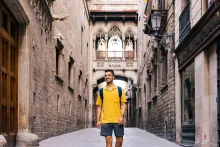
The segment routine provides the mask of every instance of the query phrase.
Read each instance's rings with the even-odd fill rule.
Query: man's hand
[[[118,125],[123,125],[124,121],[124,117],[122,116],[121,116],[118,122]]]
[[[99,120],[97,123],[97,127],[99,130],[101,126],[101,122]]]

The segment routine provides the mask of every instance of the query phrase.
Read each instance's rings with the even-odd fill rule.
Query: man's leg
[[[112,138],[113,124],[109,123],[110,124],[102,124],[101,127],[101,136],[104,136],[106,139],[106,147],[112,147]]]
[[[123,139],[123,137],[117,137],[116,135],[116,142],[115,147],[122,147]]]
[[[106,139],[106,147],[112,147],[112,136],[107,136],[105,137]]]
[[[116,138],[116,142],[115,147],[122,147],[123,140],[124,130],[124,126],[122,125],[118,125],[117,123],[113,125],[114,131]]]

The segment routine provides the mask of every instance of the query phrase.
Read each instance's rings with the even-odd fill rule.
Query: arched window
[[[97,51],[105,51],[106,49],[106,41],[102,38],[98,40],[97,49]]]
[[[95,43],[96,51],[97,51],[96,54],[96,58],[99,59],[105,59],[106,49],[106,45],[105,34],[103,30],[101,29],[97,32],[96,37],[96,45]]]
[[[128,29],[125,34],[125,59],[133,59],[134,57],[134,33],[129,29]]]
[[[113,27],[112,27],[110,31],[108,33],[109,38],[108,43],[108,58],[121,58],[123,57],[122,38],[122,33],[119,29],[119,28],[115,26]]]

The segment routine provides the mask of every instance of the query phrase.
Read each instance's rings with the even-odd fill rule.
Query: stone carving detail
[[[97,67],[104,67],[104,62],[97,62]]]
[[[126,62],[126,67],[133,67],[133,62]]]
[[[121,38],[122,37],[122,33],[118,27],[117,26],[113,26],[109,32],[108,33],[109,37],[115,36],[119,36]]]
[[[110,62],[109,65],[109,67],[121,67],[121,63],[119,62]]]

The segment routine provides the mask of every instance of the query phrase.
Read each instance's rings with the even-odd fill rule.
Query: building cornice
[[[138,16],[137,11],[138,10],[130,10],[116,11],[118,12],[114,11],[106,11],[94,10],[90,10],[90,18],[93,22],[94,24],[97,21],[103,21],[107,23],[109,21],[120,21],[124,22],[128,21],[132,21],[136,23],[137,23]]]

